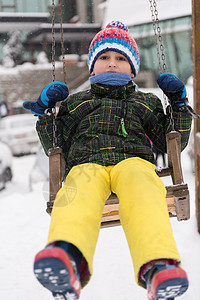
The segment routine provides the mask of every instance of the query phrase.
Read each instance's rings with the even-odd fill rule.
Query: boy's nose
[[[110,59],[109,64],[109,65],[113,67],[114,66],[116,66],[116,63],[114,59]]]

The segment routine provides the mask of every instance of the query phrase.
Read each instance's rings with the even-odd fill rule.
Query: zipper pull
[[[125,138],[128,134],[125,128],[124,119],[125,118],[121,118],[121,119],[122,133]]]

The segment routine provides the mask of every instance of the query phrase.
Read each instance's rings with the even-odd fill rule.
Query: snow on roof
[[[7,32],[16,30],[29,31],[39,27],[39,25],[43,22],[48,22],[50,15],[49,13],[39,13],[31,12],[33,13],[13,12],[0,12],[0,32]]]
[[[27,62],[21,65],[17,65],[16,67],[12,68],[10,68],[0,65],[0,77],[3,76],[4,76],[5,79],[7,75],[8,76],[13,75],[17,76],[22,72],[25,70],[41,70],[39,69],[45,70],[43,69],[50,70],[51,72],[52,68],[52,64],[50,63],[45,63],[45,62],[41,64],[33,64],[29,62]],[[63,63],[58,61],[56,61],[56,68],[61,67],[62,67]]]
[[[48,13],[34,12],[0,12],[0,18],[7,17],[13,18],[16,17],[35,17],[39,18],[43,17],[48,18],[50,15],[50,13],[46,12]]]
[[[113,20],[118,20],[124,23],[129,26],[132,25],[147,23],[151,22],[151,13],[149,0],[138,0],[140,1],[132,0],[107,0],[107,7],[105,16],[103,22],[103,28],[110,22]],[[191,15],[192,9],[191,4],[192,0],[157,0],[158,17],[161,20],[174,18],[187,15]]]

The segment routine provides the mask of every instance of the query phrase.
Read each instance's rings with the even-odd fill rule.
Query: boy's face
[[[95,75],[107,72],[116,72],[125,73],[131,75],[131,76],[133,79],[134,75],[132,72],[131,67],[126,57],[123,55],[119,53],[112,51],[107,51],[99,56],[96,61],[94,65],[93,71],[91,74],[92,76]]]

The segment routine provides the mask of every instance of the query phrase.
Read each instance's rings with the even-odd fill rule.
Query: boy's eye
[[[98,59],[105,60],[109,57],[105,55],[103,55],[99,57],[100,58]]]
[[[127,61],[127,59],[125,57],[121,56],[120,57],[119,55],[118,60],[123,61]]]

